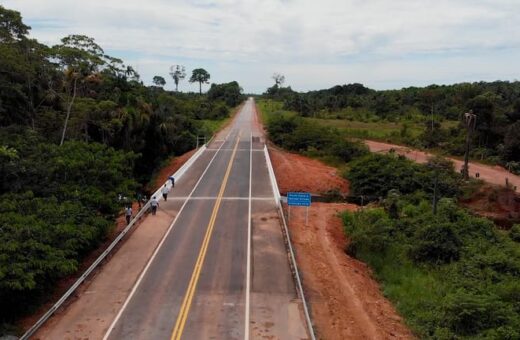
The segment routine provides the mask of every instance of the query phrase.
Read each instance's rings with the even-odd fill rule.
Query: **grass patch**
[[[231,120],[231,117],[221,119],[217,120],[200,120],[201,124],[201,129],[208,132],[211,136],[212,135],[217,132]]]
[[[408,138],[418,138],[424,130],[424,124],[410,121],[400,122],[376,121],[361,121],[342,119],[334,119],[312,118],[304,118],[314,124],[318,124],[322,126],[335,127],[345,134],[345,136],[350,137],[368,139],[381,140],[398,143],[401,143],[403,139],[403,134],[406,134]],[[449,128],[457,126],[458,122],[456,121],[443,121],[440,125],[444,128]]]
[[[297,116],[296,112],[283,109],[283,103],[278,101],[261,99],[257,103],[257,107],[259,108],[260,118],[263,124],[267,126],[272,118],[282,116],[286,118],[290,117]]]

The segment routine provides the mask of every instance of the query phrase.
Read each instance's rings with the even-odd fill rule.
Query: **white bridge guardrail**
[[[125,228],[114,240],[109,246],[92,264],[76,281],[50,309],[30,328],[20,337],[20,340],[27,340],[55,313],[76,290],[96,268],[108,255],[128,232],[133,228],[135,224],[148,210],[150,206],[150,199],[142,208]],[[184,174],[206,149],[206,145],[202,145],[189,159],[189,160],[174,173],[173,177],[177,180]],[[162,185],[151,197],[160,195]],[[164,184],[167,184],[171,181],[167,180]]]
[[[283,228],[287,243],[286,241],[289,252],[291,264],[293,268],[298,293],[299,293],[302,300],[304,312],[306,320],[308,327],[309,334],[312,340],[316,340],[313,325],[311,320],[309,311],[297,265],[291,241],[289,232],[282,207],[281,201],[281,197],[276,180],[273,167],[270,158],[267,147],[268,146],[264,145],[264,152],[270,177],[273,191],[275,196],[276,201],[283,224]]]

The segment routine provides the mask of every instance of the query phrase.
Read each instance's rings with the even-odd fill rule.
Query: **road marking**
[[[212,164],[214,160],[219,152],[218,149],[213,156],[198,180],[187,198],[181,207],[179,211],[165,233],[158,246],[157,246],[138,279],[134,285],[129,295],[105,334],[102,340],[107,340],[115,326],[135,293],[138,287],[143,279],[156,256],[172,229],[184,208],[202,180],[204,176]],[[229,133],[226,138],[229,137]]]
[[[263,148],[261,149],[253,149],[247,148],[245,149],[237,149],[237,152],[263,152]],[[220,151],[231,151],[234,149],[230,148],[225,148],[227,149],[223,149]],[[208,151],[213,151],[218,150],[215,148],[207,148]]]
[[[206,232],[194,269],[177,318],[171,337],[172,340],[177,340],[181,339],[183,331],[189,312],[203,265],[215,223],[222,199],[229,177],[236,153],[235,149],[232,154],[222,182],[218,196],[213,209],[212,213]],[[240,134],[239,134],[234,148],[237,149],[240,139]]]
[[[249,188],[248,216],[247,244],[247,248],[246,281],[246,290],[245,313],[245,326],[244,339],[247,340],[249,339],[250,308],[250,293],[251,259],[251,222],[252,182],[252,133],[251,131],[250,150],[250,155]]]
[[[184,196],[180,196],[176,197],[169,197],[168,200],[183,200],[187,199],[192,200],[215,200],[219,197],[213,196],[194,196],[190,197]],[[267,201],[271,201],[272,197],[271,196],[257,197],[242,197],[236,196],[238,197],[223,197],[220,199],[225,200],[231,200],[229,201],[238,200],[247,200],[252,199],[250,200]]]

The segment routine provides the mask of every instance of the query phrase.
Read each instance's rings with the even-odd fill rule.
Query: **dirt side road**
[[[303,278],[304,287],[310,306],[312,319],[319,339],[412,339],[413,336],[391,304],[383,295],[378,284],[372,277],[370,269],[364,264],[348,256],[344,251],[347,241],[342,230],[342,222],[338,215],[339,211],[358,209],[354,204],[314,203],[309,211],[309,224],[305,227],[305,208],[292,208],[289,226],[295,249],[298,265]],[[339,176],[334,169],[314,160],[298,155],[271,148],[270,154],[281,192],[304,190],[312,192],[321,192],[336,188],[342,188],[342,192],[348,189],[348,182]],[[298,176],[288,176],[287,173],[298,173]]]
[[[505,185],[507,177],[510,184],[516,187],[516,191],[520,192],[520,177],[511,173],[502,167],[498,166],[491,166],[473,162],[470,162],[469,167],[470,176],[475,177],[476,172],[480,174],[480,179],[492,184],[501,185]],[[388,153],[391,149],[409,159],[419,163],[425,163],[432,154],[402,146],[380,142],[365,140],[364,142],[369,148],[371,152]],[[458,171],[463,168],[463,161],[452,158],[448,158],[454,162],[455,168]]]

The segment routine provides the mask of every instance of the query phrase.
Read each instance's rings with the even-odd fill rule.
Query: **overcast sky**
[[[32,36],[44,43],[52,45],[68,34],[85,34],[95,38],[108,55],[120,58],[137,69],[147,85],[155,74],[166,78],[168,88],[172,88],[173,82],[167,73],[171,64],[184,64],[188,71],[202,66],[211,74],[211,81],[218,83],[237,80],[246,92],[262,92],[273,83],[271,75],[276,72],[286,75],[286,85],[301,91],[325,88],[338,84],[359,82],[376,89],[383,89],[484,80],[520,80],[520,0],[209,0],[3,0],[1,5],[21,12],[25,22],[32,27]],[[179,85],[182,91],[198,90],[197,85],[191,85],[185,80]]]

